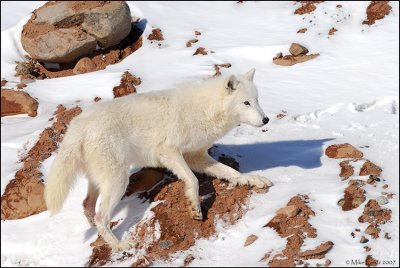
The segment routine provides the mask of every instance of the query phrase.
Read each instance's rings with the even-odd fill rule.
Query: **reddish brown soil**
[[[383,208],[378,204],[376,200],[372,199],[371,198],[365,206],[363,213],[358,219],[358,221],[362,223],[366,222],[377,225],[379,224],[383,224],[390,220],[392,211],[389,209]]]
[[[147,39],[153,41],[160,41],[164,40],[162,32],[160,28],[157,28],[153,29],[151,34],[148,35]]]
[[[361,176],[370,175],[380,176],[382,170],[380,167],[368,160],[366,160],[366,161],[361,168],[360,171],[359,175]]]
[[[215,73],[214,76],[222,75],[221,74],[220,68],[230,68],[231,66],[231,64],[230,63],[227,63],[223,64],[214,64]]]
[[[291,198],[287,205],[287,207],[295,206],[301,211],[294,216],[292,215],[278,214],[264,226],[270,227],[277,231],[281,237],[288,237],[285,249],[281,252],[276,254],[267,262],[270,267],[292,267],[296,265],[300,265],[305,262],[302,260],[313,259],[321,259],[325,257],[325,253],[333,247],[333,243],[330,241],[324,242],[314,249],[300,252],[301,246],[303,245],[305,237],[312,238],[317,237],[316,230],[308,221],[310,216],[315,216],[315,213],[306,204],[309,197],[301,195]],[[267,261],[270,257],[272,253],[267,253],[261,261]]]
[[[55,113],[57,120],[53,123],[51,127],[45,129],[40,135],[39,139],[22,160],[24,165],[21,169],[16,172],[15,178],[7,185],[4,193],[1,198],[1,220],[19,219],[30,216],[46,210],[46,208],[43,196],[44,188],[41,178],[43,175],[39,170],[42,162],[50,156],[58,148],[58,144],[62,141],[64,135],[67,129],[67,126],[74,117],[81,113],[81,109],[77,107],[67,110],[64,106],[59,105]]]
[[[8,81],[3,79],[2,81],[1,79],[1,87],[4,87]]]
[[[339,163],[339,164],[341,168],[341,171],[339,175],[341,177],[349,177],[353,175],[354,173],[354,167],[348,163],[351,161],[347,160],[346,160]]]
[[[197,48],[194,54],[193,53],[193,57],[195,55],[201,54],[202,55],[208,55],[208,53],[205,49],[204,47],[201,47]]]
[[[332,35],[336,32],[339,31],[335,28],[333,27],[329,30],[328,35]]]
[[[114,99],[115,98],[125,96],[129,94],[137,92],[136,91],[136,87],[134,86],[137,86],[141,84],[141,80],[140,78],[133,75],[127,71],[122,75],[120,82],[120,85],[117,86],[113,88]]]
[[[188,41],[187,40],[186,47],[192,47],[192,43],[193,44],[198,42],[198,39],[192,39]]]
[[[326,148],[325,153],[329,158],[361,158],[363,157],[363,153],[355,148],[355,147],[348,143],[344,143],[346,144],[338,144],[332,145]]]
[[[371,4],[368,6],[366,11],[367,15],[367,19],[363,21],[363,24],[371,25],[375,23],[376,20],[378,20],[382,19],[387,15],[389,14],[392,8],[389,4],[389,1],[371,1]]]
[[[163,179],[165,173],[165,169],[147,168],[143,168],[143,169],[135,173],[130,176],[130,181],[125,194],[126,196],[130,196],[132,194],[136,192],[148,191],[152,188]]]
[[[356,208],[360,206],[366,199],[365,195],[365,191],[362,187],[366,184],[363,181],[359,180],[351,180],[349,181],[349,185],[344,191],[344,199],[341,199],[344,201],[341,205],[343,211],[348,211]]]
[[[294,13],[295,14],[301,15],[310,13],[316,9],[316,7],[315,5],[324,1],[297,1],[301,3],[301,7],[297,8]]]
[[[118,44],[105,49],[98,50],[90,55],[85,55],[96,65],[88,71],[96,71],[104,69],[109,65],[120,62],[128,56],[137,50],[142,46],[142,41],[141,32],[135,27],[135,23],[132,23],[132,28],[130,34]],[[21,67],[17,70],[17,75],[25,75],[29,74],[37,79],[62,77],[76,75],[73,71],[75,66],[82,57],[71,63],[59,64],[60,68],[58,69],[47,68],[43,65],[33,60],[29,60],[26,62],[20,63]]]

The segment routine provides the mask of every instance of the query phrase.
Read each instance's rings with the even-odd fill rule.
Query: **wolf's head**
[[[253,82],[255,70],[254,68],[243,75],[230,75],[224,82],[225,89],[224,110],[229,112],[229,115],[235,123],[245,123],[256,127],[260,127],[268,123],[269,119],[265,114],[259,105],[257,88]]]

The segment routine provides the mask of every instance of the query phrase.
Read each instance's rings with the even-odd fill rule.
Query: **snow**
[[[336,1],[320,3],[314,13],[300,16],[292,14],[298,5],[291,2],[213,2],[212,6],[206,2],[129,2],[133,16],[147,18],[146,37],[153,27],[160,27],[164,35],[161,48],[145,39],[143,47],[120,63],[109,66],[104,70],[82,75],[53,79],[40,80],[30,84],[24,89],[39,102],[38,116],[33,118],[26,116],[10,116],[1,119],[1,193],[21,165],[18,160],[34,143],[43,129],[51,124],[47,122],[59,103],[71,108],[78,104],[83,108],[93,104],[93,98],[112,99],[112,86],[118,85],[122,72],[129,70],[143,80],[138,88],[140,92],[169,88],[179,83],[212,76],[214,72],[213,64],[231,62],[231,69],[221,68],[222,74],[242,73],[256,67],[255,81],[259,89],[259,102],[271,119],[269,124],[262,130],[243,125],[236,128],[218,142],[218,152],[237,157],[242,171],[268,176],[275,184],[268,193],[252,195],[249,202],[250,210],[233,227],[220,226],[218,236],[210,239],[201,239],[187,252],[177,253],[171,262],[154,263],[163,266],[181,265],[186,255],[191,253],[195,258],[191,266],[265,266],[260,260],[268,250],[281,250],[287,242],[272,229],[263,227],[292,196],[307,193],[311,199],[309,205],[317,214],[309,220],[317,230],[318,238],[305,240],[304,250],[329,240],[336,244],[326,255],[332,262],[332,266],[349,266],[348,260],[365,260],[366,254],[357,236],[354,240],[349,234],[356,228],[364,229],[367,225],[356,221],[364,206],[344,213],[337,204],[348,184],[339,179],[339,160],[329,159],[323,153],[328,145],[348,142],[355,146],[370,146],[362,149],[365,157],[383,168],[382,177],[395,195],[385,207],[392,210],[392,221],[381,226],[383,235],[387,231],[393,239],[378,238],[367,243],[372,249],[369,254],[381,262],[392,260],[399,264],[399,142],[399,35],[399,2],[391,1],[392,13],[371,26],[361,25],[368,2],[339,2],[343,7],[338,10]],[[87,183],[84,178],[79,178],[60,213],[52,217],[46,212],[23,219],[1,222],[1,266],[84,266],[91,253],[90,243],[97,238],[96,230],[87,224],[81,206]],[[40,6],[42,2],[13,2],[1,1],[1,77],[14,85],[19,81],[14,75],[15,61],[21,61],[25,53],[20,43],[20,32],[31,11]],[[133,196],[120,202],[112,219],[125,219],[116,229],[117,238],[124,237],[132,226],[144,217],[151,217],[150,205]],[[316,59],[289,67],[274,65],[271,60],[279,51],[286,55],[291,42],[303,44],[313,53],[321,53]],[[366,185],[367,199],[379,197],[383,190]],[[205,56],[191,56],[199,45],[215,52]],[[250,233],[260,238],[245,249],[243,244]],[[200,31],[199,41],[189,48],[184,44],[195,37],[194,30]],[[54,157],[50,157],[42,166],[45,176]],[[279,121],[274,116],[283,110],[289,114]],[[304,27],[309,28],[305,34],[296,34],[297,30]],[[339,30],[328,38],[328,30],[333,27]],[[131,262],[112,264],[116,266],[131,265]]]

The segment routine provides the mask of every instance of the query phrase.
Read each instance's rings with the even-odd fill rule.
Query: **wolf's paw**
[[[137,242],[134,241],[124,240],[111,245],[112,250],[115,251],[121,251],[128,250],[137,246]]]
[[[270,180],[265,177],[260,176],[256,175],[244,175],[238,178],[238,183],[241,185],[247,185],[252,186],[258,188],[266,188],[272,186],[273,184]]]
[[[200,206],[198,204],[197,206],[191,205],[190,207],[189,205],[190,213],[190,214],[193,219],[201,221],[203,218]]]

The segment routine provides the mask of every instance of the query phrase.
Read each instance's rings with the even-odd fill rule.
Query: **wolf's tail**
[[[57,213],[62,207],[63,203],[67,196],[75,180],[79,163],[81,160],[81,140],[76,138],[72,133],[67,131],[58,153],[51,167],[49,175],[46,182],[45,191],[45,200],[48,211],[52,214]],[[68,130],[72,130],[71,125]]]

